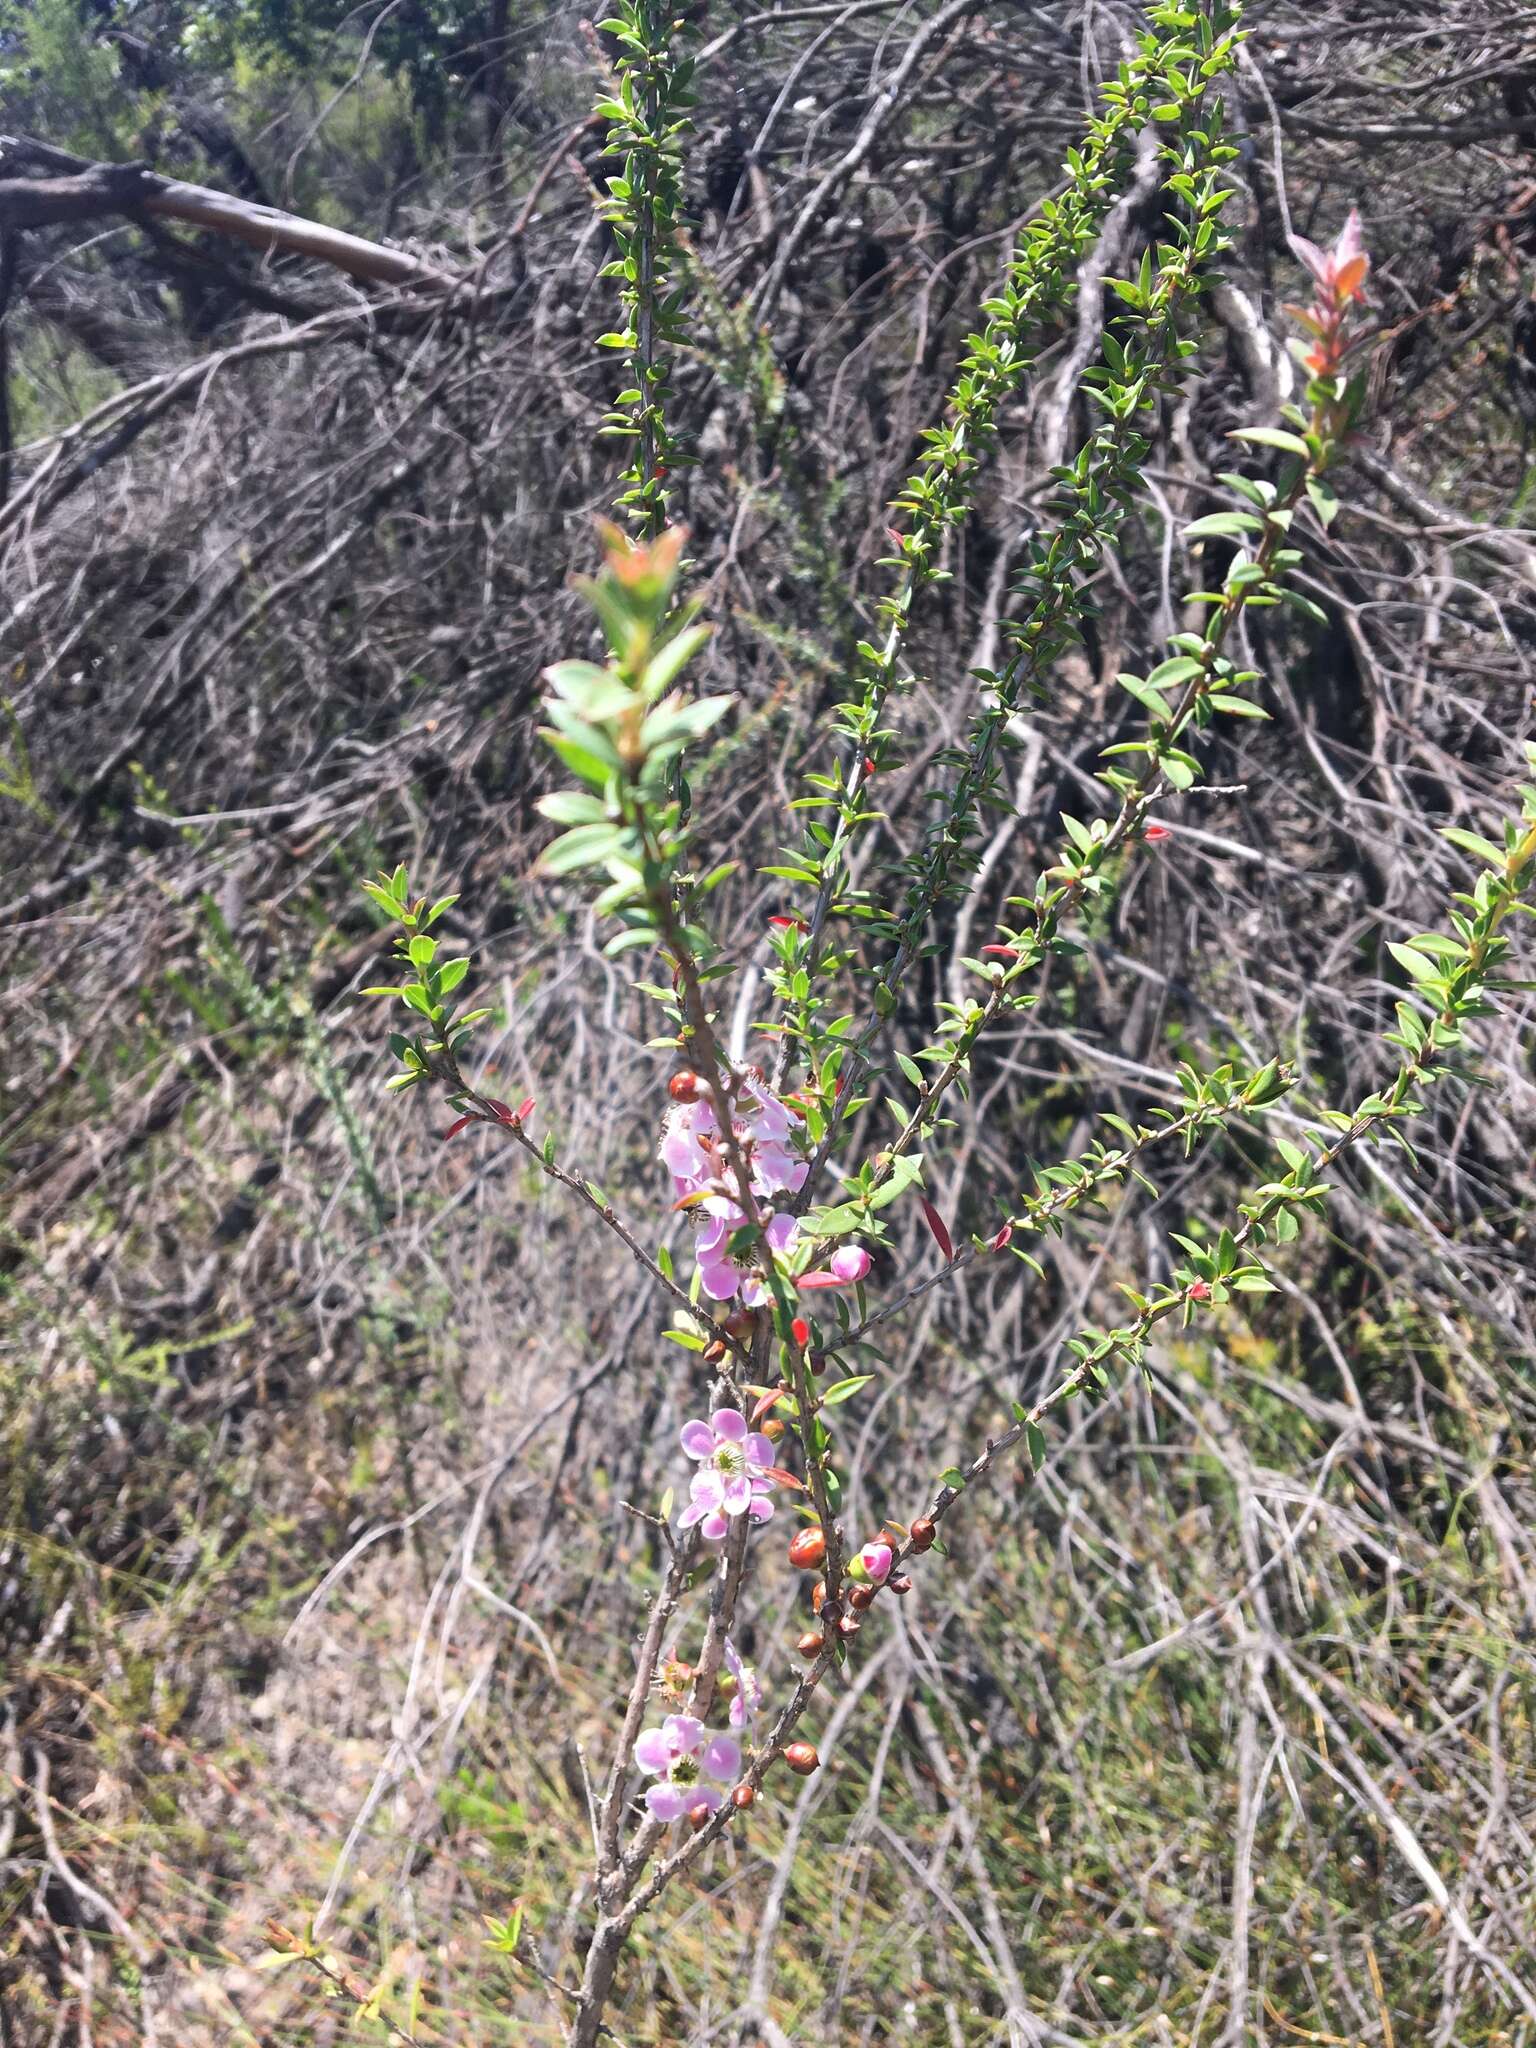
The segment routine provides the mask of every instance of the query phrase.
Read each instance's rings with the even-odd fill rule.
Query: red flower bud
[[[820,1766],[820,1759],[815,1747],[802,1741],[788,1744],[783,1751],[783,1759],[796,1774],[806,1776],[813,1774]]]
[[[818,1525],[804,1528],[797,1533],[791,1541],[788,1551],[789,1562],[797,1569],[808,1570],[817,1569],[823,1561],[826,1553],[826,1539],[822,1528]]]
[[[929,1517],[919,1517],[912,1524],[909,1533],[909,1547],[912,1552],[919,1553],[927,1551],[933,1544],[936,1532],[934,1523]]]
[[[1209,1283],[1203,1280],[1196,1280],[1188,1287],[1188,1296],[1191,1300],[1205,1301],[1210,1299],[1212,1290]]]
[[[1165,825],[1156,823],[1150,823],[1143,828],[1143,837],[1149,843],[1156,843],[1167,839],[1172,836],[1171,828]]]
[[[684,1069],[671,1076],[668,1086],[668,1091],[673,1101],[682,1104],[691,1104],[699,1099],[700,1085],[697,1075],[690,1070]]]
[[[877,774],[877,766],[872,757],[865,755],[863,762],[863,771],[866,779],[872,779]]]
[[[797,1317],[792,1321],[791,1332],[794,1343],[803,1349],[810,1343],[810,1328],[808,1322],[803,1318]]]

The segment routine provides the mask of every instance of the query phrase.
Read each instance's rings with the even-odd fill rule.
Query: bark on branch
[[[93,164],[30,138],[0,138],[0,231],[18,231],[118,214],[130,217],[148,215],[227,236],[266,253],[292,254],[327,263],[361,282],[451,290],[461,280],[411,254],[278,209],[208,188],[162,177],[140,164]],[[46,175],[14,175],[32,166]]]

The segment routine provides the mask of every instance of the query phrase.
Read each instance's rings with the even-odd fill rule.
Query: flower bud
[[[711,1816],[711,1809],[707,1805],[700,1803],[691,1809],[688,1816],[690,1826],[695,1833],[701,1831],[707,1824]]]
[[[808,1323],[804,1318],[796,1317],[791,1324],[791,1332],[794,1343],[802,1349],[808,1345],[810,1340],[810,1328]]]
[[[812,1630],[802,1634],[797,1643],[797,1653],[809,1661],[819,1657],[825,1647],[825,1638],[819,1630]]]
[[[856,1584],[850,1588],[848,1597],[850,1606],[857,1612],[867,1610],[872,1603],[875,1596],[875,1588],[867,1584],[860,1585]]]
[[[803,1742],[795,1742],[786,1746],[782,1753],[784,1760],[791,1770],[802,1776],[810,1776],[820,1767],[820,1758],[814,1746]]]
[[[691,1104],[699,1100],[700,1086],[698,1076],[690,1070],[684,1069],[674,1074],[668,1084],[668,1091],[672,1100],[680,1104]]]
[[[1208,1282],[1202,1279],[1197,1279],[1188,1287],[1188,1296],[1191,1300],[1204,1301],[1211,1299],[1211,1288]]]
[[[912,1523],[909,1533],[909,1548],[914,1553],[926,1552],[933,1544],[936,1532],[934,1523],[929,1517],[920,1517]]]
[[[818,1568],[824,1560],[826,1549],[826,1540],[824,1532],[818,1524],[800,1530],[791,1541],[788,1551],[789,1562],[797,1569],[809,1570]]]
[[[735,1786],[730,1795],[733,1806],[739,1810],[746,1810],[754,1804],[756,1796],[755,1791],[751,1784],[744,1781]]]

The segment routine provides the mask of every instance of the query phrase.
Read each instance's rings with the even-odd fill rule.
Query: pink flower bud
[[[828,1267],[840,1283],[850,1285],[860,1282],[867,1276],[871,1267],[871,1256],[863,1246],[851,1244],[839,1247],[831,1256]]]
[[[877,1584],[882,1583],[890,1573],[894,1558],[894,1553],[890,1546],[880,1539],[864,1545],[859,1554],[859,1561],[870,1580]]]

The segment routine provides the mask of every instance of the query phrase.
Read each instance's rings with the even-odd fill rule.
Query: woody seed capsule
[[[690,1104],[698,1100],[700,1084],[697,1075],[690,1070],[683,1069],[672,1075],[668,1085],[669,1094],[674,1102],[681,1104]]]
[[[848,1596],[850,1606],[856,1611],[862,1612],[870,1606],[875,1596],[875,1589],[867,1584],[856,1584],[850,1588]]]
[[[819,1768],[820,1758],[814,1746],[803,1742],[795,1742],[786,1746],[783,1752],[784,1760],[791,1770],[802,1776],[809,1776]]]
[[[797,1651],[804,1658],[811,1661],[820,1655],[825,1646],[825,1639],[820,1631],[813,1630],[805,1632],[798,1640]]]
[[[936,1532],[934,1523],[929,1517],[920,1517],[911,1524],[909,1535],[910,1541],[909,1546],[912,1552],[919,1553],[927,1551],[933,1544]]]
[[[745,1810],[753,1805],[756,1795],[754,1788],[748,1783],[744,1781],[735,1786],[730,1795],[733,1806],[740,1810]]]

